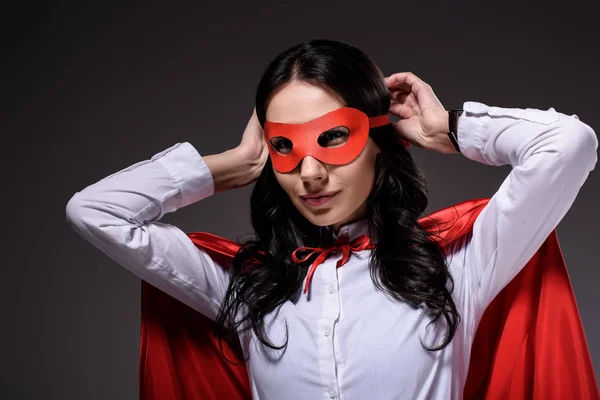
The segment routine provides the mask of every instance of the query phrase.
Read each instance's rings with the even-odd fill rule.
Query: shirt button
[[[328,293],[333,294],[335,290],[334,291],[334,286],[332,284],[328,284],[326,287],[326,291],[327,289]]]
[[[328,394],[330,398],[335,398],[336,396],[336,392],[334,388],[330,387],[328,389]]]
[[[331,327],[327,326],[325,328],[324,326],[323,332],[326,337],[329,337],[331,335],[332,331]]]

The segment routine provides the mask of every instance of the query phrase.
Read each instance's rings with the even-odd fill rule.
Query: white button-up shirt
[[[289,341],[286,351],[264,348],[250,330],[240,339],[245,353],[253,397],[257,399],[461,399],[469,364],[471,347],[479,320],[487,306],[523,267],[565,215],[597,160],[598,141],[593,130],[576,117],[549,110],[488,107],[478,102],[464,102],[458,129],[458,141],[464,156],[487,165],[512,165],[512,170],[475,221],[472,232],[444,248],[455,284],[452,294],[462,319],[453,341],[441,351],[426,352],[419,340],[430,346],[439,343],[446,332],[443,319],[426,329],[431,319],[424,312],[423,306],[415,308],[376,289],[370,276],[368,264],[371,250],[351,254],[348,264],[335,268],[341,253],[334,253],[315,271],[308,296],[300,292],[265,318],[266,332],[274,345],[285,342],[286,323]],[[212,195],[214,191],[212,176],[201,156],[190,143],[181,143],[99,181],[75,194],[66,206],[67,219],[77,232],[134,274],[214,320],[229,281],[228,270],[195,246],[183,232],[175,226],[159,222],[163,215]],[[366,220],[344,226],[338,234],[350,240],[367,232]]]

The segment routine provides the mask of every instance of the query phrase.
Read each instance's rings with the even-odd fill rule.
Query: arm
[[[464,273],[471,276],[467,281],[476,300],[478,309],[482,312],[494,298],[521,270],[563,218],[573,203],[578,192],[597,162],[598,141],[593,130],[574,116],[568,116],[552,109],[546,110],[489,107],[483,103],[465,102],[463,106],[465,112],[459,121],[458,130],[459,146],[466,157],[484,164],[495,166],[510,164],[513,168],[505,180],[475,221],[472,232],[465,249]]]
[[[215,155],[210,155],[203,157],[203,159],[211,173],[213,180],[215,193],[245,186],[257,178],[260,174],[264,165],[264,160],[251,151],[246,150],[240,147]]]
[[[81,236],[134,274],[214,320],[228,284],[228,266],[219,265],[191,242],[187,235],[175,226],[159,222],[163,215],[212,195],[216,186],[221,190],[239,186],[252,180],[254,171],[248,168],[243,158],[234,150],[205,158],[211,161],[209,166],[190,143],[182,143],[171,147],[155,155],[149,160],[142,161],[109,176],[75,194],[66,205],[66,214],[68,222]]]

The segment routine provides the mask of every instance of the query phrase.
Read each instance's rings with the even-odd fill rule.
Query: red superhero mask
[[[324,163],[338,165],[348,164],[359,155],[367,143],[370,128],[377,127],[391,123],[387,114],[370,118],[360,110],[349,107],[342,107],[308,122],[300,124],[291,124],[266,121],[264,125],[264,132],[273,165],[277,171],[284,173],[292,171],[304,157],[311,156]],[[408,143],[404,142],[407,148]]]

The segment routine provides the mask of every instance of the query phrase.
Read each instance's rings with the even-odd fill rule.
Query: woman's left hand
[[[457,153],[447,134],[449,130],[448,121],[448,112],[435,95],[431,86],[410,72],[398,72],[385,78],[385,82],[390,92],[391,102],[389,113],[401,119],[392,123],[401,138],[420,148],[437,151],[441,153]]]

